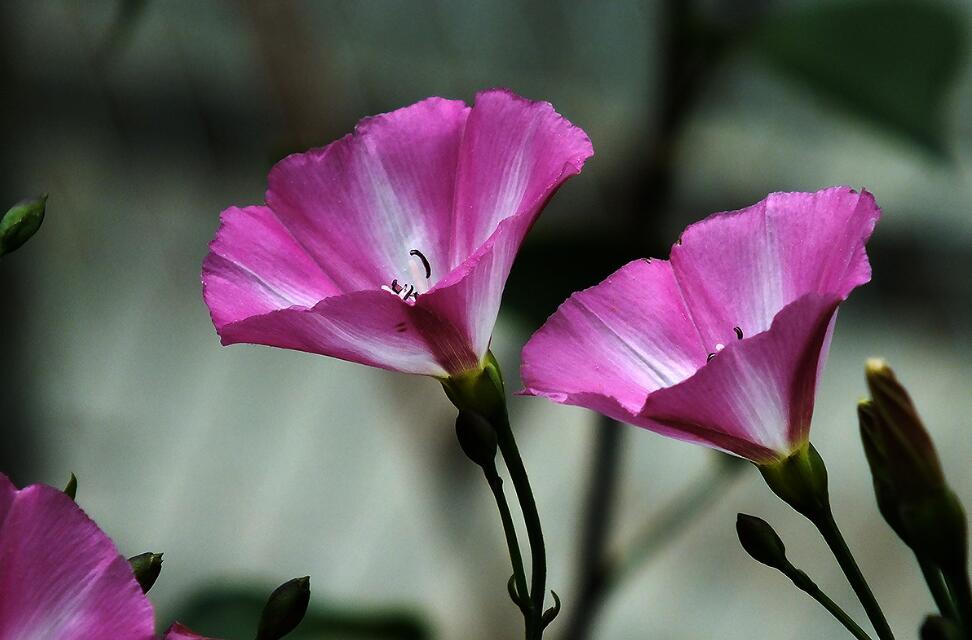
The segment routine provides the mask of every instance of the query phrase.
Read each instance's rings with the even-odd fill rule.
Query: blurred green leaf
[[[433,637],[424,617],[412,610],[404,608],[379,608],[322,603],[316,596],[298,628],[287,636],[287,640],[426,640]],[[234,586],[203,589],[186,599],[176,610],[175,618],[200,634],[230,640],[252,640],[256,632],[260,616],[266,600],[266,589],[261,587],[238,587]]]
[[[771,63],[821,94],[837,102],[854,113],[916,143],[937,155],[945,153],[945,106],[947,95],[958,70],[964,50],[964,29],[967,22],[956,8],[930,0],[849,0],[818,5],[812,4],[767,18],[755,34],[755,46]]]

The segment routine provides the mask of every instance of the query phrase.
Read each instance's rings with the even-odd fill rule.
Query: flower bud
[[[745,551],[756,561],[788,574],[792,568],[791,563],[786,559],[784,543],[772,527],[765,521],[755,516],[739,513],[737,516],[736,529],[740,542]]]
[[[470,410],[460,410],[456,420],[456,433],[460,446],[467,457],[476,464],[482,467],[492,466],[497,452],[497,434],[492,424],[479,414]]]
[[[967,521],[960,501],[947,485],[933,444],[907,392],[884,361],[873,359],[867,362],[866,375],[873,400],[860,403],[858,411],[863,444],[872,474],[879,510],[896,534],[921,557],[930,559],[943,568],[966,566],[968,553]]]
[[[907,392],[884,361],[879,359],[869,359],[866,366],[867,383],[872,397],[875,414],[874,434],[887,460],[889,474],[893,475],[898,491],[918,495],[940,489],[946,484],[938,457],[931,439],[922,422]]]
[[[22,201],[11,208],[0,218],[0,256],[6,255],[17,249],[36,233],[44,219],[47,196],[43,195],[35,199]]]
[[[757,465],[768,485],[778,496],[797,511],[812,520],[819,515],[830,511],[826,466],[813,446],[808,443],[780,462]]]
[[[147,552],[132,557],[128,560],[134,575],[137,581],[142,589],[143,593],[147,593],[155,583],[161,572],[163,559],[163,553],[158,553]]]
[[[310,591],[310,577],[302,577],[293,579],[281,585],[270,595],[261,615],[256,640],[279,640],[295,629],[304,617],[309,603]]]

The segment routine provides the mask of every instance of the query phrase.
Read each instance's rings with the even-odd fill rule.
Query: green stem
[[[503,490],[502,481],[496,470],[495,465],[484,467],[484,474],[496,501],[501,517],[503,527],[510,555],[517,594],[520,599],[529,593],[520,549],[514,524],[510,509]],[[517,602],[518,606],[526,613],[524,607]]]
[[[797,587],[809,595],[820,604],[852,634],[857,640],[871,640],[870,636],[838,605],[824,593],[818,587],[804,572],[794,569],[786,574]]]
[[[494,423],[497,434],[497,444],[505,462],[517,496],[524,519],[531,551],[531,587],[530,592],[532,627],[532,637],[540,638],[542,633],[540,620],[542,616],[545,596],[546,566],[545,549],[539,514],[526,471],[521,457],[504,407],[502,414]]]
[[[819,512],[808,516],[820,532],[835,556],[840,566],[863,606],[880,640],[894,640],[893,634],[883,613],[842,535],[833,516],[832,511],[829,507]]]
[[[968,636],[972,636],[972,586],[965,566],[954,569],[947,568],[943,569],[944,577],[956,604],[959,618],[961,625]]]
[[[956,608],[945,582],[941,571],[932,563],[918,558],[919,565],[924,578],[931,594],[942,616],[952,620],[958,622],[958,616]]]

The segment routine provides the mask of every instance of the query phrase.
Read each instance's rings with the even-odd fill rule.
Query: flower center
[[[392,280],[390,285],[383,285],[381,289],[390,292],[405,301],[416,298],[430,289],[429,282],[431,275],[431,266],[425,255],[417,249],[412,249],[409,253],[408,272],[412,282],[400,282],[397,278]]]

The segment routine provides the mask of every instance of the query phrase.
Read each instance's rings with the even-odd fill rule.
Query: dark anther
[[[708,353],[707,358],[707,362],[711,361],[714,357],[715,357],[716,353]]]
[[[426,272],[426,277],[427,279],[431,277],[431,268],[430,264],[428,260],[423,253],[416,249],[413,249],[408,253],[413,256],[418,256],[422,262],[425,268]]]
[[[743,333],[741,328],[737,326],[733,328],[737,338],[738,339],[740,340],[743,339]]]
[[[391,288],[396,294],[400,293],[403,289],[403,287],[398,283],[397,279],[393,279],[392,283],[391,284]]]

